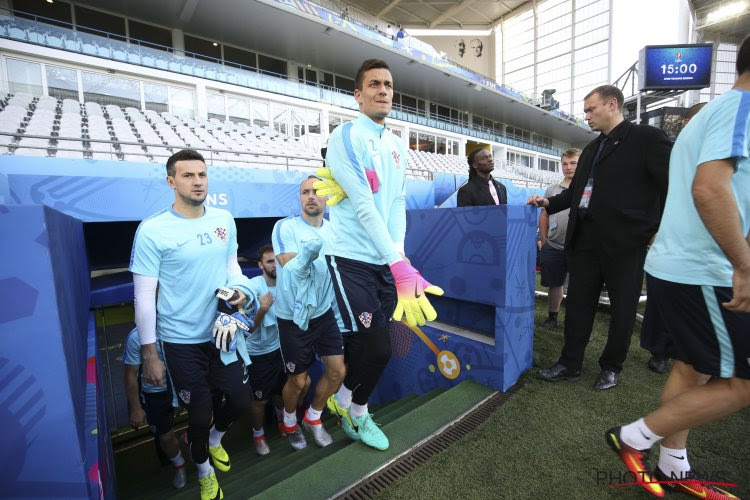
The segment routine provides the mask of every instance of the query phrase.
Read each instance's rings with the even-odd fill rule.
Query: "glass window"
[[[102,74],[82,72],[82,77],[84,100],[86,102],[92,101],[103,105],[113,104],[121,107],[130,107],[141,108],[140,89],[139,81],[117,77],[107,74]]]
[[[251,124],[251,115],[250,102],[246,99],[228,95],[226,99],[229,118],[232,122]]]
[[[329,87],[333,87],[334,85],[334,76],[330,73],[325,72],[321,72],[321,83],[326,86]]]
[[[72,69],[59,67],[55,66],[47,65],[46,70],[48,93],[51,96],[60,99],[78,99],[78,83],[77,72]]]
[[[260,127],[268,127],[270,122],[269,117],[269,103],[266,101],[252,101],[252,107],[253,125]]]
[[[337,89],[347,91],[353,93],[354,91],[354,81],[355,80],[336,75],[335,80],[335,86]]]
[[[447,142],[446,138],[438,136],[436,145],[437,147],[436,152],[439,154],[445,154],[447,153],[446,142]]]
[[[169,111],[169,94],[167,86],[152,83],[144,82],[143,87],[145,106],[145,110],[152,110],[160,113]]]
[[[226,106],[225,99],[223,94],[207,92],[206,96],[207,114],[208,118],[215,118],[223,122],[226,118]]]
[[[306,83],[312,85],[317,85],[317,72],[313,70],[307,69],[306,72]]]
[[[329,133],[330,133],[338,126],[342,123],[342,121],[340,117],[333,115],[329,115]]]
[[[76,5],[75,10],[76,23],[78,31],[84,32],[115,39],[125,41],[125,19],[119,16],[113,15],[101,11],[86,8]]]
[[[414,131],[410,131],[409,134],[409,148],[413,150],[417,150],[417,133]]]
[[[288,135],[289,131],[289,117],[288,108],[284,106],[274,103],[272,103],[271,106],[272,110],[273,124],[273,129],[279,133],[284,135]]]
[[[402,105],[405,109],[405,111],[415,113],[417,105],[417,100],[413,97],[405,95],[402,95]]]
[[[435,137],[436,136],[422,133],[418,133],[418,147],[420,151],[426,152],[430,152],[435,153]]]
[[[258,54],[258,67],[265,72],[284,78],[287,76],[287,65],[286,61],[267,56],[262,54]]]
[[[23,92],[38,96],[42,95],[41,64],[35,63],[8,58],[6,61],[8,74],[9,90],[10,93]]]
[[[295,109],[290,109],[292,126],[292,131],[293,137],[298,138],[305,134],[305,111],[300,109]]]
[[[190,55],[198,59],[214,62],[221,62],[221,47],[219,43],[187,35],[184,35],[184,40],[185,50],[190,53]]]
[[[41,22],[66,28],[72,28],[72,12],[70,3],[60,2],[52,2],[28,1],[16,1],[12,2],[14,15],[22,18],[35,19]],[[41,16],[36,19],[35,16]]]
[[[171,51],[172,41],[172,35],[170,30],[156,26],[142,23],[132,20],[128,20],[129,35],[131,42],[161,50]]]
[[[425,106],[425,101],[420,99],[417,99],[417,114],[420,116],[424,116],[426,115]]]
[[[193,118],[195,115],[195,99],[193,90],[173,87],[169,87],[171,113],[176,116]]]
[[[320,112],[313,110],[307,110],[307,121],[308,133],[315,134],[321,134],[320,119]]]
[[[249,70],[253,70],[257,69],[257,57],[256,53],[225,45],[224,46],[224,58],[225,64],[228,64],[232,66],[238,66]]]

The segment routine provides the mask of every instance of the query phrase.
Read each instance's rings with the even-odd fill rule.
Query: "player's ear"
[[[166,178],[167,183],[170,188],[175,188],[175,185],[174,178],[168,175]]]

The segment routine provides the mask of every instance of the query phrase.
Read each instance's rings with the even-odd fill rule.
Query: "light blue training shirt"
[[[215,290],[220,287],[239,288],[250,298],[247,278],[241,274],[229,277],[227,271],[228,258],[237,252],[236,226],[232,215],[226,210],[213,207],[205,207],[204,216],[194,219],[185,218],[169,207],[143,220],[138,227],[134,240],[129,269],[132,273],[158,278],[157,322],[156,327],[157,339],[168,342],[186,344],[199,343],[212,341],[212,329],[216,315],[218,300],[215,296]]]
[[[334,179],[349,196],[330,209],[331,235],[328,252],[332,255],[377,265],[390,264],[400,259],[399,251],[403,251],[406,226],[405,177],[407,162],[407,152],[403,141],[383,126],[378,124],[362,113],[357,119],[337,127],[331,134],[327,147],[326,164],[331,170]],[[377,174],[378,190],[373,194],[366,170],[373,170]]]
[[[274,351],[280,348],[279,334],[275,311],[276,309],[276,303],[274,303],[265,314],[257,330],[247,337],[246,343],[248,354],[251,356],[263,355]],[[248,313],[252,318],[257,314],[259,303],[258,295],[263,296],[270,291],[271,295],[276,298],[276,286],[268,286],[268,285],[263,275],[249,279],[249,285],[250,291],[255,297],[252,308]]]
[[[275,313],[278,318],[294,321],[301,329],[306,330],[309,320],[319,317],[331,307],[334,299],[333,287],[324,257],[330,238],[331,223],[324,219],[320,227],[312,227],[300,214],[277,221],[272,231],[272,243],[275,255],[290,253],[298,254],[283,266],[278,265],[277,269]],[[312,257],[311,263],[307,260],[308,253],[306,249],[311,243],[318,241],[322,244],[317,256]]]
[[[694,117],[680,133],[672,151],[670,160],[668,193],[664,212],[656,239],[647,256],[645,270],[652,275],[663,280],[686,284],[731,287],[733,271],[732,265],[704,225],[695,206],[692,194],[692,185],[698,166],[707,162],[725,159],[735,159],[735,171],[731,181],[731,187],[738,206],[743,234],[747,236],[750,225],[750,91],[730,90],[709,103]]]

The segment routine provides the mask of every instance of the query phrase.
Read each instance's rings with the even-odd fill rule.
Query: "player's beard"
[[[322,213],[323,213],[324,209],[317,206],[313,209],[314,208],[309,208],[306,204],[303,209],[306,215],[313,217],[316,217]]]
[[[180,195],[180,197],[185,204],[188,205],[195,206],[199,206],[203,204],[204,203],[207,196],[207,192],[199,199],[188,196],[184,196]]]
[[[266,273],[269,277],[275,280],[277,277],[277,273],[275,269],[271,271]]]

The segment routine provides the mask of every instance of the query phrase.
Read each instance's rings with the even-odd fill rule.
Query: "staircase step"
[[[278,482],[260,494],[258,498],[326,498],[345,488],[410,448],[440,428],[450,423],[473,406],[495,392],[491,389],[470,381],[466,381],[432,398],[410,411],[383,425],[382,429],[389,438],[391,445],[387,451],[376,450],[358,443],[318,460],[284,480]]]
[[[295,452],[289,445],[286,438],[280,436],[273,425],[266,425],[267,441],[272,453],[262,457],[257,456],[252,445],[249,420],[245,417],[235,423],[222,441],[232,459],[232,469],[226,473],[216,471],[222,490],[242,491],[244,495],[251,496],[250,490],[262,492],[262,488],[255,488],[253,484],[264,484],[263,489],[273,484],[268,478],[269,474],[277,478],[272,481],[285,479],[286,475],[280,478],[274,473],[283,468],[292,468],[291,475],[308,461],[313,462],[351,444],[332,416],[324,419],[324,426],[334,439],[334,443],[323,449],[319,449],[310,438],[307,449]],[[196,469],[190,464],[188,468],[188,487],[178,491],[171,487],[171,467],[158,469],[152,442],[117,453],[116,462],[118,485],[118,497],[123,498],[183,498],[195,498],[194,484],[197,480]],[[410,395],[374,409],[374,413],[377,423],[387,423],[440,394],[442,390],[438,389],[422,396]],[[232,484],[238,481],[243,484],[239,489]]]

